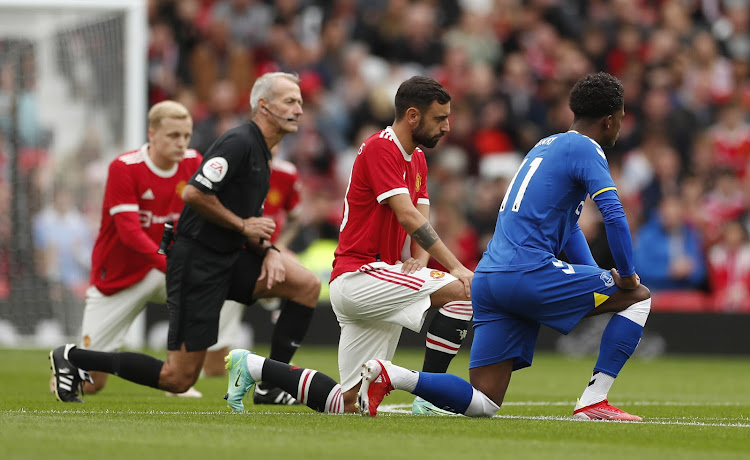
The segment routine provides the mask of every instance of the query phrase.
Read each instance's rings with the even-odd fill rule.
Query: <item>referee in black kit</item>
[[[280,252],[268,241],[275,229],[274,220],[262,216],[262,206],[269,189],[271,150],[286,134],[297,131],[299,118],[303,113],[299,78],[293,74],[274,72],[259,76],[252,89],[250,99],[252,120],[226,132],[207,150],[200,168],[185,187],[182,196],[186,204],[177,225],[175,241],[168,253],[166,276],[169,314],[168,354],[166,362],[138,353],[105,353],[79,349],[70,343],[52,351],[54,370],[70,370],[69,375],[57,377],[58,392],[61,400],[74,395],[81,380],[86,378],[85,371],[98,371],[116,374],[127,380],[175,393],[186,391],[199,377],[208,346],[216,344],[220,310],[226,298],[246,304],[263,297],[280,297],[286,300],[274,330],[270,358],[288,363],[307,332],[322,284],[317,276]],[[255,402],[285,404],[293,402],[292,397],[278,388],[265,388],[260,385],[264,398],[254,398]]]

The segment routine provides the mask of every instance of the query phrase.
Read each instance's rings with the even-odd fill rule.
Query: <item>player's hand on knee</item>
[[[465,290],[466,297],[469,298],[471,297],[471,284],[474,276],[474,272],[468,269],[462,265],[450,271],[450,274],[455,277],[463,283]]]
[[[244,220],[244,230],[241,232],[248,238],[270,239],[274,232],[276,227],[276,225],[272,218],[265,217],[252,217]]]
[[[268,252],[263,261],[259,278],[261,280],[266,279],[266,288],[271,289],[274,285],[285,281],[286,272],[281,253],[277,251],[272,250]]]
[[[420,261],[414,258],[410,258],[403,263],[401,270],[402,273],[407,274],[411,274],[425,267],[425,265]]]
[[[611,273],[616,284],[620,289],[627,290],[634,290],[640,286],[640,277],[635,273],[628,277],[622,278],[616,268],[612,268]]]

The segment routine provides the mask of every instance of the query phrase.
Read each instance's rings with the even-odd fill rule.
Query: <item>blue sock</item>
[[[599,356],[594,369],[595,372],[601,372],[616,377],[628,359],[635,350],[642,336],[643,331],[643,327],[637,324],[631,320],[620,315],[614,315],[609,322],[603,333],[601,340]]]
[[[439,373],[419,372],[419,379],[415,388],[412,393],[430,402],[440,408],[463,414],[466,410],[471,402],[473,394],[473,388],[471,384],[461,378],[451,374]]]

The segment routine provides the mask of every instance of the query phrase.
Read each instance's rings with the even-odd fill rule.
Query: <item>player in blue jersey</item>
[[[584,318],[604,313],[614,313],[602,336],[599,356],[589,383],[573,409],[574,418],[637,421],[642,420],[609,404],[607,396],[615,378],[638,344],[650,310],[650,292],[640,281],[633,264],[631,237],[625,215],[609,170],[603,147],[612,147],[617,140],[624,115],[623,88],[619,80],[605,72],[585,76],[576,83],[570,93],[570,107],[574,114],[574,121],[569,131],[542,139],[529,151],[509,186],[500,208],[494,235],[475,272],[472,288],[475,334],[471,351],[470,372],[471,385],[456,376],[411,371],[381,360],[369,360],[364,366],[359,402],[362,414],[374,416],[383,397],[393,388],[409,391],[441,407],[470,416],[492,416],[501,406],[513,371],[531,365],[540,325],[546,325],[566,335]],[[598,267],[577,222],[587,195],[592,198],[602,213],[616,268],[605,270]],[[564,250],[571,264],[556,258]]]

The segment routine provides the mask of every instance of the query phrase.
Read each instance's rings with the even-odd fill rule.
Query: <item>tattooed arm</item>
[[[418,245],[425,250],[450,271],[453,275],[462,280],[467,287],[467,296],[473,273],[461,264],[455,256],[445,245],[439,237],[432,226],[422,213],[413,205],[408,195],[399,193],[385,200],[395,213],[400,224]]]

